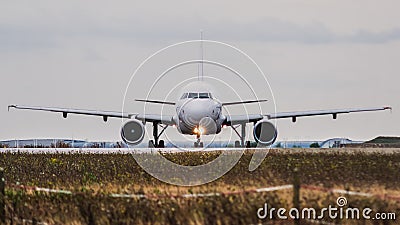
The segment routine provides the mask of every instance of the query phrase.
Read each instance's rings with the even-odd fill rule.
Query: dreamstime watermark
[[[341,196],[337,199],[336,204],[338,205],[330,205],[326,207],[320,209],[310,208],[303,208],[299,209],[295,208],[291,208],[288,210],[285,208],[279,208],[269,207],[268,203],[264,203],[264,207],[259,208],[257,211],[257,217],[260,219],[279,219],[283,220],[290,219],[310,219],[314,220],[333,219],[350,219],[357,220],[361,219],[368,220],[396,220],[396,213],[392,212],[374,212],[370,207],[363,208],[345,207],[347,204],[347,199]]]
[[[232,169],[239,161],[245,150],[241,149],[230,152],[224,150],[216,159],[203,165],[191,166],[185,166],[177,164],[167,159],[159,152],[152,154],[133,154],[134,158],[141,168],[154,177],[164,182],[176,185],[186,186],[201,185],[218,179]],[[123,102],[122,111],[124,111],[125,103],[128,94],[128,90],[135,90],[142,82],[132,82],[134,78],[140,80],[140,79],[147,80],[149,76],[146,74],[140,75],[141,69],[154,58],[159,56],[164,58],[160,62],[168,62],[176,56],[174,55],[168,55],[168,51],[175,47],[181,50],[184,47],[191,44],[211,44],[221,46],[243,57],[243,61],[247,61],[258,71],[260,78],[258,83],[265,82],[263,86],[269,88],[261,90],[267,92],[271,97],[271,102],[274,107],[274,111],[276,111],[275,99],[270,85],[265,75],[261,69],[249,55],[234,46],[221,42],[209,40],[192,40],[174,44],[161,49],[150,56],[142,62],[132,75],[125,91]],[[156,91],[156,84],[165,88],[165,85],[160,85],[163,81],[168,80],[167,77],[172,72],[194,64],[209,65],[222,69],[234,75],[234,77],[242,82],[253,98],[258,99],[256,91],[245,76],[235,68],[225,63],[211,60],[205,60],[202,55],[201,59],[180,57],[178,62],[160,72],[158,76],[151,85],[147,93],[146,98],[148,98],[152,92]],[[268,153],[269,148],[255,150],[249,165],[249,170],[253,171],[260,165]],[[235,89],[230,84],[219,79],[214,79],[214,81],[218,81],[223,84],[236,93]],[[146,103],[141,113],[146,116]],[[248,116],[247,108],[244,107]],[[161,112],[161,117],[165,116]],[[253,72],[252,76],[255,76]]]

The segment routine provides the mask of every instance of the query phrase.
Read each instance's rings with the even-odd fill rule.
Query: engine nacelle
[[[274,125],[266,120],[261,120],[256,123],[253,130],[253,135],[256,142],[262,145],[267,146],[272,145],[275,141],[277,137],[277,130]]]
[[[122,126],[121,131],[121,137],[124,142],[130,145],[136,145],[140,143],[143,139],[145,134],[145,127],[141,121],[134,119],[128,121]]]

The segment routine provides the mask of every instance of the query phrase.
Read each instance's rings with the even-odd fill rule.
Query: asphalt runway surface
[[[0,149],[0,153],[10,152],[13,153],[45,154],[54,154],[58,153],[71,154],[153,154],[158,152],[165,153],[199,152],[228,151],[241,151],[245,149],[241,148],[180,148],[133,148],[4,148]],[[300,152],[313,154],[322,153],[330,154],[335,153],[361,153],[371,154],[375,153],[386,154],[400,154],[400,148],[322,148],[277,148],[273,149],[265,148],[250,148],[245,150],[269,151],[279,153],[286,153],[291,154]]]

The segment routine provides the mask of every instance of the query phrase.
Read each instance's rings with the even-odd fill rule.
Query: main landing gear
[[[248,148],[252,147],[249,145],[251,144],[250,141],[245,141],[246,133],[246,123],[242,123],[236,126],[231,125],[232,129],[233,129],[240,139],[240,140],[235,141],[235,148],[245,147]],[[241,129],[241,135],[237,130],[237,129],[240,125]]]
[[[153,136],[154,140],[149,140],[148,148],[163,148],[165,147],[165,143],[164,140],[159,140],[160,136],[161,136],[168,126],[168,125],[163,126],[158,123],[160,122],[157,121],[153,122]],[[159,125],[162,129],[160,133],[158,133],[158,129]]]

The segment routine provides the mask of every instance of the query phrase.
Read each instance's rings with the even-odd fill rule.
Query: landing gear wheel
[[[153,140],[149,140],[148,145],[149,148],[155,148],[154,141]]]
[[[158,148],[165,148],[165,144],[164,140],[160,140],[159,143]]]
[[[197,134],[196,137],[197,137],[197,141],[195,142],[194,143],[194,148],[196,148],[201,147],[201,149],[204,145],[202,141],[201,143],[201,138],[200,134]]]
[[[240,141],[236,140],[238,141],[235,141],[235,148],[240,148],[241,146]]]
[[[154,140],[150,140],[149,143],[149,148],[163,148],[165,147],[165,143],[164,140],[159,140],[159,138],[166,129],[168,126],[169,125],[164,126],[160,126],[162,127],[162,129],[160,133],[158,131],[158,127],[160,122],[155,121],[154,123],[153,121],[153,136]]]
[[[251,146],[251,142],[250,141],[246,141],[246,148],[250,148]]]

